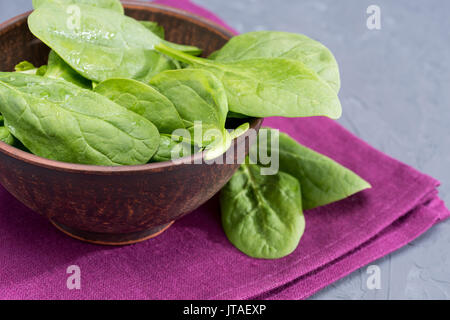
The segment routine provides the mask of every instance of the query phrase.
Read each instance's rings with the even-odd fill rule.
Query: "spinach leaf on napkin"
[[[279,132],[279,146],[276,148],[269,144],[263,143],[258,146],[264,154],[270,154],[274,152],[279,155],[279,169],[284,172],[288,173],[299,180],[302,187],[303,209],[306,210],[329,204],[346,198],[365,189],[371,188],[371,185],[352,171],[346,168],[335,161],[315,151],[300,144],[285,133]],[[273,134],[273,130],[270,130],[268,135]],[[271,142],[271,139],[266,140]]]
[[[244,164],[221,191],[220,200],[222,215],[222,224],[225,232],[230,242],[247,255],[257,258],[274,259],[280,258],[289,254],[296,249],[305,228],[305,222],[302,210],[300,184],[295,178],[283,172],[270,176],[260,175],[260,166],[249,164]]]

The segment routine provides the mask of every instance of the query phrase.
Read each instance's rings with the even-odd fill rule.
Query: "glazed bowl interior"
[[[136,166],[126,166],[108,167],[65,163],[42,158],[0,142],[0,184],[26,206],[45,217],[60,230],[77,239],[97,244],[122,245],[142,241],[157,235],[166,229],[176,220],[196,209],[217,194],[239,167],[236,154],[230,156],[224,155],[225,164],[213,163],[188,164],[184,161],[155,163]],[[198,46],[204,50],[203,56],[207,56],[224,45],[232,35],[229,31],[211,22],[186,12],[150,3],[136,2],[124,2],[126,14],[138,20],[156,21],[165,28],[167,41]],[[47,63],[49,48],[30,33],[27,23],[29,12],[12,19],[0,25],[0,49],[2,53],[0,64],[0,71],[13,71],[16,64],[24,60],[30,61],[37,66]],[[258,130],[263,119],[251,119],[250,124],[253,129]],[[203,154],[199,153],[187,159],[191,163],[198,159],[202,160]],[[249,137],[247,133],[239,139],[245,143],[247,153]],[[248,120],[232,120],[229,125],[236,126]],[[233,150],[237,149],[235,140],[232,146]]]

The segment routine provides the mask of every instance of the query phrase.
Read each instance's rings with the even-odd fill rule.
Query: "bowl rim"
[[[197,153],[177,160],[176,162],[172,161],[168,161],[139,165],[117,166],[105,166],[78,164],[58,161],[45,158],[24,151],[0,141],[0,152],[7,156],[11,157],[29,164],[59,171],[79,173],[104,174],[129,173],[137,173],[147,171],[153,171],[166,168],[179,166],[188,163],[197,163],[205,158],[205,152]],[[231,31],[216,23],[205,18],[183,10],[160,4],[131,1],[123,1],[124,8],[136,9],[155,8],[174,16],[174,15],[189,21],[202,24],[203,26],[223,35],[226,38],[230,38],[234,35]],[[13,27],[20,21],[25,19],[30,15],[32,11],[27,11],[8,20],[0,24],[0,32]],[[260,126],[263,120],[262,118],[249,118],[250,127],[254,129]],[[238,139],[234,139],[231,148],[236,145]],[[248,135],[247,132],[244,136]]]

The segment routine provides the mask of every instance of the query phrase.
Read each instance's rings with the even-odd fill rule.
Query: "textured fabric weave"
[[[306,231],[296,251],[287,257],[272,261],[252,259],[242,254],[229,243],[221,229],[218,197],[214,198],[199,209],[178,221],[167,231],[157,238],[132,246],[112,248],[86,244],[70,238],[58,231],[45,219],[27,209],[0,186],[0,299],[247,299],[251,298],[270,299],[302,299],[355,270],[407,244],[439,221],[449,217],[449,212],[437,195],[438,181],[381,153],[354,136],[335,122],[325,118],[291,119],[273,118],[265,120],[265,125],[282,129],[300,142],[332,158],[356,172],[371,183],[373,188],[337,203],[306,212]],[[179,7],[223,24],[217,17],[187,1],[156,1]],[[67,290],[67,267],[71,265],[78,265],[81,269],[81,290]]]

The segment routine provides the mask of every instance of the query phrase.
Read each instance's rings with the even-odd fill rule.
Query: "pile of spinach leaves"
[[[226,128],[227,119],[277,116],[290,117],[325,116],[336,120],[342,113],[338,93],[340,86],[339,70],[335,58],[325,46],[303,35],[272,31],[252,32],[234,37],[222,48],[206,59],[198,57],[203,51],[195,46],[176,44],[165,40],[165,29],[153,21],[138,21],[125,15],[120,0],[33,0],[34,11],[27,20],[32,33],[51,49],[47,65],[36,67],[28,61],[19,62],[14,72],[0,72],[0,141],[49,159],[73,163],[110,166],[133,165],[172,160],[175,153],[178,157],[205,150],[207,157],[212,159],[227,151],[232,141],[250,129],[247,122],[237,128]],[[257,258],[280,258],[292,252],[297,246],[305,228],[303,211],[338,201],[369,187],[368,183],[354,173],[328,158],[299,144],[285,134],[280,134],[278,147],[258,142],[253,148],[266,148],[268,152],[279,155],[281,169],[274,175],[262,175],[263,164],[247,160],[221,192],[221,203],[223,227],[230,241],[244,253]],[[199,130],[202,134],[193,138],[172,134],[181,128],[193,134]],[[278,131],[270,130],[271,135],[278,135]],[[218,135],[206,134],[212,130]]]
[[[253,145],[251,153],[254,157],[253,162],[249,157],[225,187],[221,190],[220,202],[222,214],[222,225],[230,241],[239,249],[247,255],[257,258],[275,259],[283,257],[291,253],[296,249],[305,229],[304,210],[312,209],[341,200],[370,187],[370,184],[353,172],[331,159],[300,144],[289,136],[274,129],[261,129],[257,144]],[[274,174],[265,175],[261,169],[265,166],[259,158],[260,153],[279,157],[279,171]],[[276,136],[277,145],[272,145],[273,138],[272,134]]]

